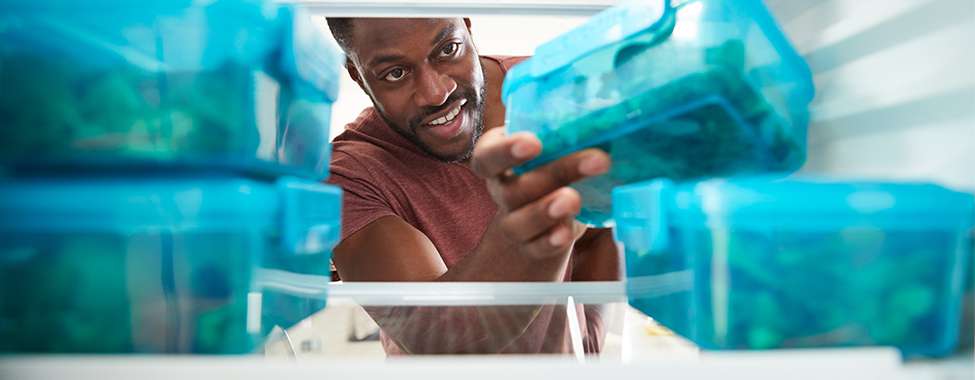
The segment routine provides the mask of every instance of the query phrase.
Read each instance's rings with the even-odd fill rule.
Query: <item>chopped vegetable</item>
[[[146,235],[126,237],[110,234],[31,234],[16,236],[8,233],[0,237],[4,243],[0,248],[0,352],[87,353],[167,352],[198,353],[246,353],[253,347],[252,338],[246,331],[247,292],[251,291],[249,253],[230,235],[212,234],[171,238],[168,243],[160,243],[160,236]]]
[[[948,276],[953,270],[954,259],[947,252],[954,252],[954,234],[947,232],[888,232],[864,229],[839,233],[810,233],[730,231],[727,247],[716,247],[711,232],[684,231],[685,236],[672,235],[675,243],[667,252],[652,253],[627,251],[627,271],[630,278],[656,275],[687,269],[694,270],[694,286],[675,294],[649,298],[631,293],[631,303],[665,326],[707,348],[744,348],[753,349],[864,345],[887,345],[900,347],[908,353],[939,347],[952,301]]]
[[[770,171],[796,170],[804,160],[803,137],[794,136],[791,125],[748,82],[744,73],[745,47],[741,41],[729,40],[721,45],[703,50],[670,46],[663,49],[647,49],[629,58],[619,67],[592,68],[598,57],[579,62],[537,84],[540,107],[530,109],[513,106],[509,112],[509,131],[524,129],[533,130],[543,142],[543,150],[539,157],[518,169],[529,170],[565,155],[589,147],[598,147],[608,152],[614,165],[610,172],[600,177],[577,183],[572,186],[582,194],[583,207],[579,220],[591,224],[605,226],[611,216],[611,189],[617,186],[659,177],[684,180]],[[578,73],[599,73],[600,68],[606,72],[587,76]]]

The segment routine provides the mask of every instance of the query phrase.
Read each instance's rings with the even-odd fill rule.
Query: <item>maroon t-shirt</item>
[[[448,269],[473,249],[498,209],[487,189],[485,180],[477,177],[467,165],[459,163],[443,163],[428,155],[391,129],[373,107],[368,107],[334,139],[329,183],[342,187],[345,191],[343,207],[342,239],[384,216],[397,216],[427,235],[437,249]],[[504,71],[529,57],[487,57],[500,63]]]
[[[498,208],[488,192],[485,180],[476,176],[468,166],[460,163],[444,163],[424,153],[420,149],[387,126],[374,107],[369,107],[334,140],[329,182],[344,189],[342,232],[343,239],[383,216],[397,216],[424,233],[435,245],[448,269],[474,247]]]
[[[390,216],[399,217],[426,235],[437,249],[447,268],[451,267],[475,247],[498,209],[487,189],[485,180],[477,177],[467,165],[459,163],[444,163],[426,154],[413,144],[393,131],[378,114],[374,107],[368,107],[334,139],[330,176],[327,182],[344,188],[342,224],[342,240],[381,217]],[[560,336],[568,338],[564,307],[557,308],[543,307],[523,335],[508,346],[503,352],[514,353],[564,352],[570,348],[567,340],[561,339],[554,345],[550,337],[547,343],[543,342],[547,329],[557,329]],[[485,57],[499,62],[505,71],[528,57]],[[402,353],[383,334],[383,342],[389,354]],[[592,314],[579,308],[579,316]],[[582,330],[585,337],[587,329],[584,322]],[[587,347],[595,342],[585,342]]]

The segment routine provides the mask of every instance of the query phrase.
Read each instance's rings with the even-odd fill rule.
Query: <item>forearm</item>
[[[553,305],[515,305],[495,306],[484,306],[391,307],[385,308],[371,308],[370,313],[376,321],[405,354],[418,354],[498,353],[521,336],[543,308]],[[568,255],[554,259],[529,261],[519,255],[514,255],[495,244],[482,244],[436,279],[435,282],[486,282],[561,281],[567,271]]]
[[[606,228],[590,228],[577,242],[573,249],[572,258],[571,281],[621,281],[624,275],[623,262],[623,250],[613,241],[611,229]]]
[[[570,258],[572,242],[557,250],[556,253],[540,257],[526,255],[518,249],[522,242],[510,241],[502,231],[504,222],[500,213],[488,226],[481,239],[471,252],[434,280],[440,282],[560,282],[565,275]],[[582,226],[569,224],[571,240],[580,237],[586,228]]]
[[[609,316],[609,307],[605,304],[599,304],[595,305],[583,305],[583,310],[582,314],[585,315],[585,322],[586,332],[583,343],[585,353],[590,354],[600,353],[604,347],[607,330],[604,320],[604,316]]]
[[[624,272],[623,268],[622,251],[612,238],[611,229],[589,229],[577,242],[573,250],[572,263],[572,281],[621,281]],[[603,349],[607,332],[604,319],[610,312],[607,304],[584,305],[585,320],[587,333],[583,342],[586,353],[599,353]]]
[[[500,352],[521,336],[543,308],[552,306],[427,306],[369,307],[365,308],[392,341],[406,354],[487,354]]]
[[[498,353],[523,334],[544,305],[514,306],[504,306],[397,308],[377,320],[389,337],[406,353]],[[540,259],[533,259],[519,253],[502,239],[483,239],[474,249],[434,281],[439,282],[559,282],[565,275],[569,259],[568,254]],[[498,223],[492,223],[487,229],[497,228]],[[499,236],[489,231],[484,236]]]

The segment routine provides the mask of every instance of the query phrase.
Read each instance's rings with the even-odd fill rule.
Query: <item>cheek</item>
[[[373,87],[370,90],[370,95],[378,110],[392,120],[398,120],[404,109],[404,99],[405,97],[395,91],[376,91]]]
[[[466,61],[462,64],[458,65],[457,69],[454,74],[454,76],[459,82],[463,82],[466,86],[476,91],[484,83],[485,79],[481,70],[480,63],[476,61],[477,57],[475,55],[474,62]]]

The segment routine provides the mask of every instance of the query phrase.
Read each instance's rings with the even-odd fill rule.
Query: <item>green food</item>
[[[524,108],[510,106],[508,131],[525,129],[534,131],[543,142],[543,151],[536,159],[520,167],[519,171],[530,170],[563,156],[588,147],[598,147],[608,152],[614,164],[610,172],[600,177],[573,184],[583,197],[583,209],[578,219],[594,225],[604,225],[611,216],[611,189],[617,186],[659,177],[683,180],[771,171],[796,170],[805,159],[802,136],[794,136],[790,122],[783,118],[745,78],[745,45],[739,40],[729,40],[718,46],[706,49],[686,47],[670,41],[635,55],[619,67],[600,66],[598,62],[606,61],[605,55],[627,47],[617,46],[578,62],[532,89],[538,96],[538,107]]]
[[[124,237],[112,234],[36,234],[18,235],[0,233],[0,352],[39,353],[242,353],[250,351],[253,339],[246,331],[247,294],[250,290],[250,262],[239,238],[227,235],[178,236],[144,235]]]
[[[646,298],[630,293],[631,304],[676,332],[709,349],[758,349],[800,347],[886,345],[899,347],[907,355],[938,355],[946,338],[953,303],[950,278],[953,270],[954,234],[949,232],[921,232],[891,231],[863,228],[834,233],[766,232],[728,231],[727,248],[714,246],[714,233],[689,231],[673,234],[674,244],[667,253],[627,252],[627,275],[631,278],[658,275],[685,269],[694,270],[694,288],[669,296]]]
[[[21,162],[56,162],[115,157],[120,165],[126,162],[123,158],[160,160],[192,159],[215,153],[237,153],[255,155],[258,143],[258,134],[253,111],[254,105],[253,68],[232,62],[209,70],[178,72],[145,72],[134,67],[122,66],[109,69],[95,69],[57,57],[45,59],[29,54],[4,54],[0,51],[0,121],[4,126],[0,131],[0,159],[15,164]]]
[[[111,237],[87,236],[40,244],[23,250],[19,255],[7,256],[0,264],[0,351],[12,352],[79,352],[102,353],[131,351],[130,303],[126,293],[124,263],[124,241]],[[8,253],[0,251],[0,257]]]

